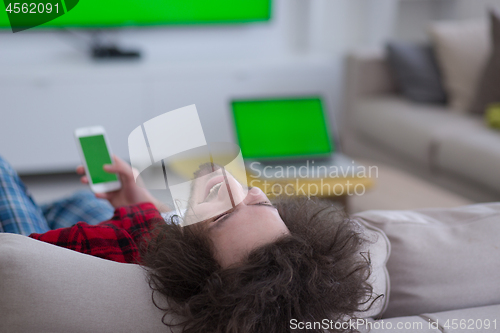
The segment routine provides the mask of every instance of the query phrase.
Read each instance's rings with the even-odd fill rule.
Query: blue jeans
[[[106,201],[95,197],[91,191],[80,191],[69,197],[49,204],[38,206],[29,193],[25,185],[7,161],[0,156],[0,232],[15,233],[24,235],[28,235],[32,233],[43,233],[53,229],[69,227],[80,221],[86,222],[90,224],[95,224],[111,218],[113,213],[113,207]]]

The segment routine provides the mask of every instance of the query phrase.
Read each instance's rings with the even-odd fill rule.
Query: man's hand
[[[144,187],[139,185],[142,183],[139,176],[137,183],[134,179],[133,168],[124,161],[116,156],[113,155],[114,164],[108,165],[104,165],[103,168],[106,172],[117,174],[120,180],[122,185],[121,189],[115,191],[103,193],[95,193],[96,197],[108,200],[115,208],[120,206],[133,205],[142,202],[150,202],[154,204],[158,210],[165,212],[171,210],[166,206],[153,197],[149,191]],[[80,181],[86,185],[90,182],[85,174],[85,170],[83,166],[77,166],[77,173],[82,175]]]

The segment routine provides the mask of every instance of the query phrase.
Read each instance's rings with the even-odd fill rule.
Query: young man
[[[168,299],[164,318],[175,318],[176,322],[164,322],[170,326],[179,326],[182,332],[289,332],[303,323],[334,323],[326,328],[313,328],[312,332],[350,332],[350,326],[336,325],[352,318],[378,315],[391,316],[406,316],[464,308],[500,304],[500,293],[497,287],[500,263],[498,234],[500,230],[500,204],[483,204],[443,210],[399,211],[376,211],[366,212],[351,219],[326,203],[302,198],[278,200],[272,206],[264,193],[257,189],[247,191],[228,174],[224,176],[220,170],[195,182],[189,201],[191,207],[183,218],[190,224],[183,227],[172,217],[166,223],[159,211],[165,208],[153,199],[145,189],[135,184],[130,166],[118,159],[106,170],[119,173],[123,186],[120,191],[98,195],[118,207],[111,219],[94,226],[81,222],[69,227],[31,235],[36,238],[85,253],[116,261],[142,264],[147,270],[154,301],[160,293]],[[0,168],[0,225],[4,230],[48,230],[48,224],[62,225],[80,213],[90,218],[107,211],[88,196],[68,199],[46,216],[59,221],[45,220],[43,213],[51,210],[39,209],[26,193],[24,186],[10,166],[1,159]],[[387,272],[391,275],[391,300],[388,302],[389,284]],[[229,197],[233,198],[230,209],[223,210]],[[499,320],[492,312],[484,320]],[[389,256],[389,239],[394,250]],[[382,232],[371,225],[379,226]]]
[[[40,211],[13,170],[3,159],[0,164],[2,188],[0,194],[4,213],[0,212],[0,220],[4,231],[13,231],[15,225],[26,234],[31,230],[36,230],[30,237],[84,253],[115,261],[141,264],[148,267],[151,288],[169,299],[169,307],[163,311],[183,320],[174,324],[181,326],[184,332],[288,332],[292,319],[302,322],[327,319],[335,322],[360,315],[379,297],[368,282],[371,270],[369,255],[363,252],[367,243],[364,228],[328,204],[305,199],[278,201],[274,206],[259,188],[244,189],[228,172],[200,169],[200,175],[211,173],[209,177],[199,177],[192,189],[187,212],[183,218],[190,222],[184,227],[180,226],[172,216],[166,224],[161,214],[166,208],[152,197],[147,190],[135,183],[131,167],[116,157],[114,165],[104,167],[108,172],[117,172],[122,182],[122,190],[95,195],[109,201],[116,209],[112,218],[96,225],[80,222],[72,226],[51,230]],[[90,197],[78,208],[83,212],[92,207]],[[26,214],[20,219],[19,212],[27,210],[32,216]],[[233,207],[224,211],[220,207],[227,207],[228,199]],[[83,168],[78,168],[77,172],[83,175]],[[82,183],[89,181],[82,175]]]

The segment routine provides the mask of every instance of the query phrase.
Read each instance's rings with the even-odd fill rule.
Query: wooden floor
[[[389,166],[364,160],[357,162],[366,166],[376,166],[378,169],[378,176],[375,180],[375,185],[362,196],[352,196],[349,200],[349,208],[352,213],[368,210],[376,209],[389,210],[400,210],[439,207],[453,207],[475,203],[471,201],[437,186],[422,180],[409,174]]]

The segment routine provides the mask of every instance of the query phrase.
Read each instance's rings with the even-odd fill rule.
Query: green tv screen
[[[322,102],[320,98],[313,97],[305,98],[233,101],[232,108],[238,142],[244,158],[257,159],[284,159],[298,157],[326,156],[336,150],[331,140]]]
[[[60,6],[65,13],[67,6],[74,7],[65,14],[35,28],[105,28],[134,26],[213,24],[224,24],[252,22],[269,20],[271,15],[271,0],[142,0],[79,0],[75,7],[75,0],[58,0],[53,3],[63,1]],[[0,5],[0,27],[5,28],[11,27],[5,7]]]

